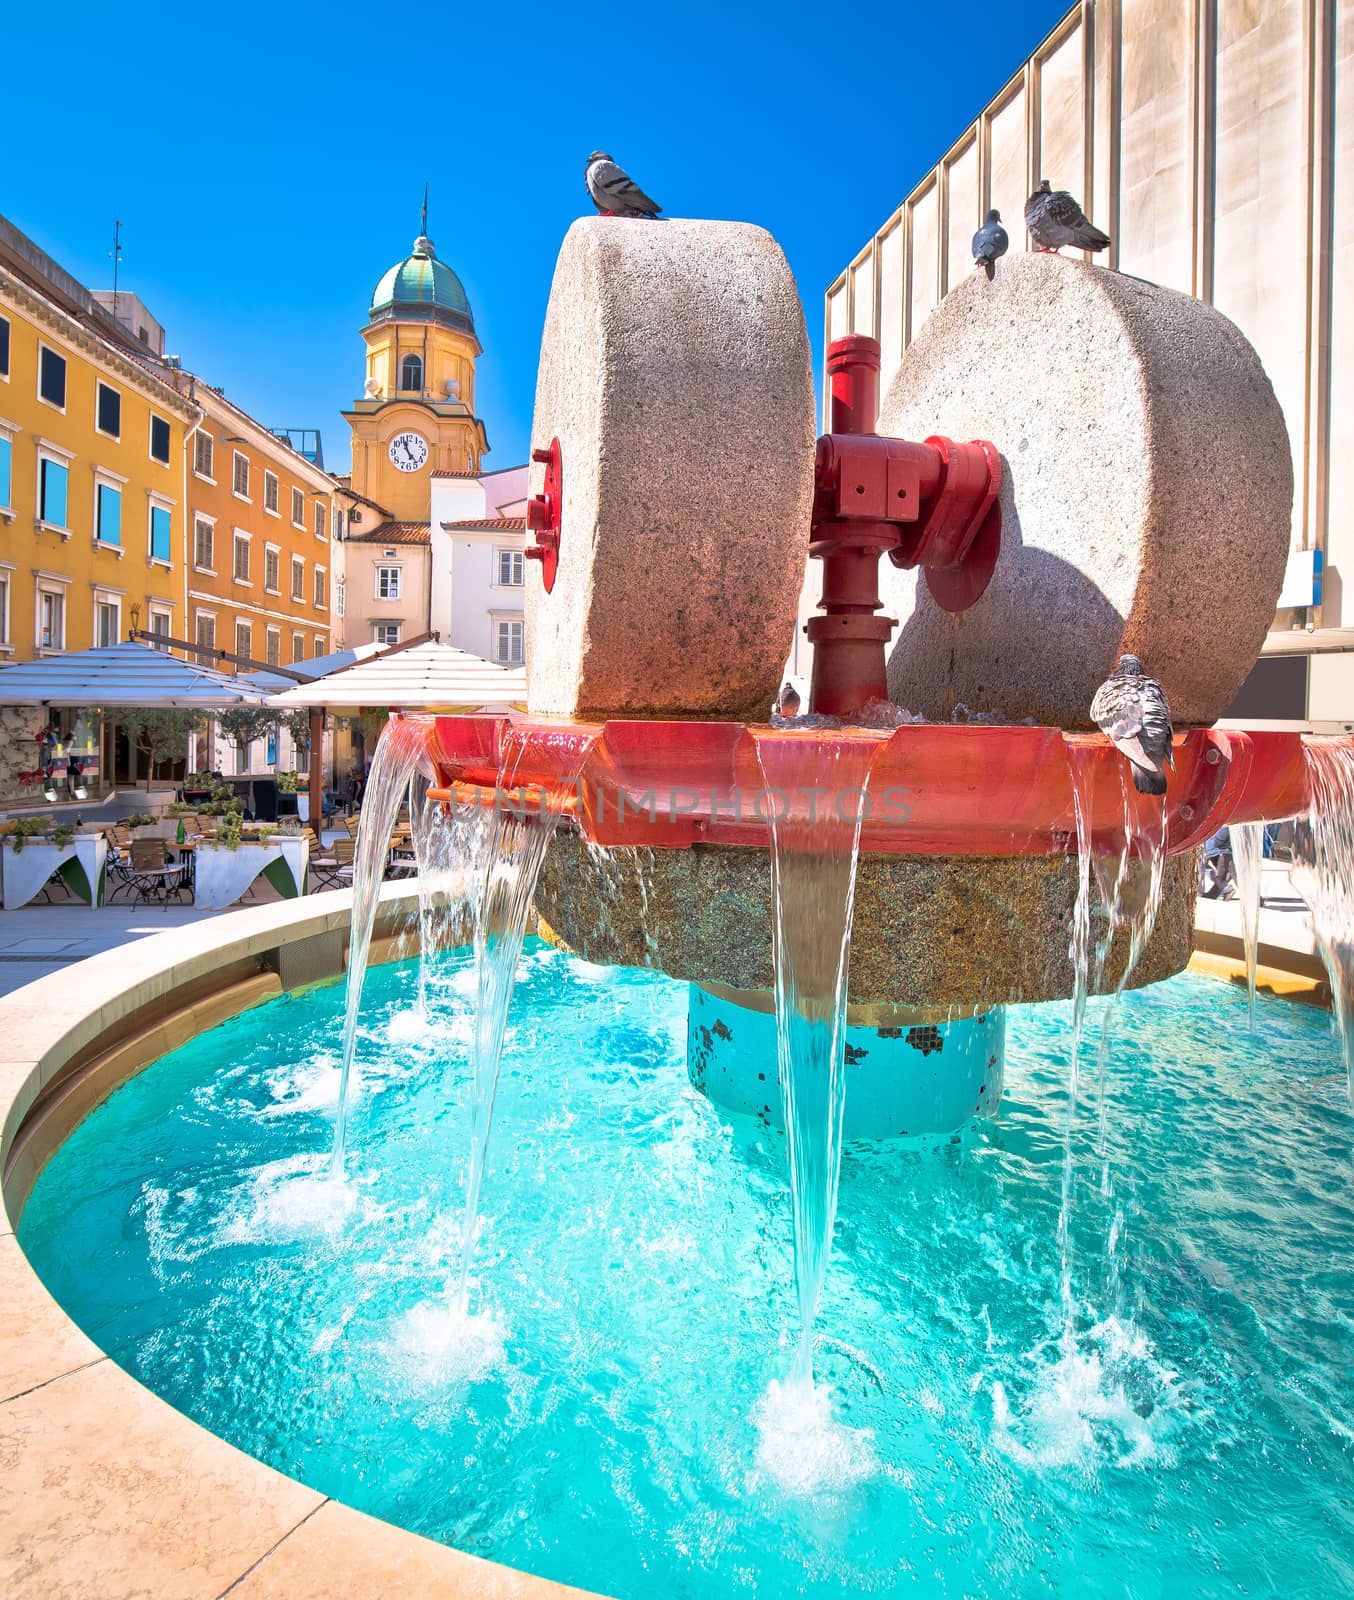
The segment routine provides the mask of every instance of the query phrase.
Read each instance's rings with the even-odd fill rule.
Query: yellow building
[[[0,657],[20,660],[119,641],[133,623],[172,635],[183,620],[184,445],[202,413],[143,360],[106,337],[99,308],[61,290],[80,288],[62,275],[41,287],[17,269],[12,252],[0,254],[0,628]]]
[[[352,490],[387,510],[396,522],[427,522],[429,515],[431,473],[438,471],[475,473],[488,447],[483,424],[474,414],[475,358],[481,353],[466,292],[456,274],[437,258],[432,241],[420,235],[407,258],[391,267],[378,282],[362,334],[367,347],[365,396],[343,414],[352,431]]]
[[[335,480],[331,476],[213,389],[184,375],[204,415],[189,448],[186,481],[187,558],[184,564],[184,611],[191,640],[268,663],[284,665],[329,653]]]

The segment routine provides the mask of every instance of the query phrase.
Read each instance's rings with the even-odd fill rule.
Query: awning
[[[268,704],[281,710],[313,706],[338,711],[378,709],[458,711],[523,708],[527,699],[524,669],[502,667],[470,653],[432,640],[401,650],[397,649],[270,697]]]
[[[62,707],[199,709],[205,712],[240,705],[260,705],[268,702],[268,690],[244,677],[233,677],[139,643],[126,642],[0,667],[0,705],[43,704]]]

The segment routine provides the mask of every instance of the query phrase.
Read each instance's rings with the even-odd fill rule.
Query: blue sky
[[[7,73],[0,211],[92,289],[110,284],[113,219],[124,221],[123,286],[138,293],[167,328],[167,347],[267,424],[321,427],[330,469],[347,467],[347,434],[338,412],[362,391],[361,323],[375,281],[413,242],[425,179],[430,183],[430,236],[466,284],[483,346],[476,399],[493,447],[486,467],[510,467],[526,456],[539,340],[556,249],[571,219],[589,209],[581,176],[588,151],[606,148],[674,215],[756,221],[779,238],[797,278],[818,360],[825,286],[1066,10],[1065,0],[971,0],[968,5],[691,6],[643,12],[636,6],[259,4],[132,11],[74,1],[60,10],[59,49],[45,8],[17,0],[0,30],[9,62],[46,65]]]

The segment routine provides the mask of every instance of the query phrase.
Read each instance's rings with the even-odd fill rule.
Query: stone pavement
[[[133,908],[122,903],[93,910],[77,903],[27,906],[10,912],[0,911],[0,996],[81,960],[165,930],[222,914],[188,905]]]

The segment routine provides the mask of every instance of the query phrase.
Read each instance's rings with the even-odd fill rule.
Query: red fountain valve
[[[542,577],[546,593],[553,590],[557,569],[561,532],[562,500],[562,454],[558,438],[554,438],[548,448],[533,449],[531,459],[546,466],[543,492],[528,501],[526,512],[527,525],[536,535],[536,542],[525,549],[526,558],[541,561]]]
[[[833,342],[828,350],[831,431],[818,440],[810,554],[824,561],[821,613],[809,620],[805,631],[815,646],[810,710],[847,717],[872,700],[887,700],[885,650],[896,620],[879,616],[878,559],[885,553],[900,568],[922,567],[932,596],[943,609],[958,613],[974,603],[985,590],[999,558],[1001,461],[996,449],[984,440],[962,444],[934,435],[921,444],[876,435],[881,346],[869,336],[851,335]]]

